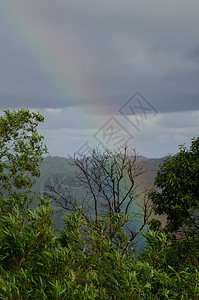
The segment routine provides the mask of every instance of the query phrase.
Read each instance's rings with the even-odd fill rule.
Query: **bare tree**
[[[124,224],[131,234],[130,240],[134,240],[140,230],[144,228],[151,213],[151,206],[147,196],[148,188],[144,188],[138,179],[144,172],[143,168],[141,166],[137,161],[137,155],[134,149],[130,151],[128,146],[124,146],[114,150],[104,149],[103,153],[96,147],[89,156],[75,154],[71,160],[72,166],[76,167],[78,171],[76,180],[78,181],[79,185],[84,187],[85,194],[84,194],[80,204],[68,188],[63,189],[62,182],[58,182],[53,186],[48,187],[52,194],[52,198],[63,208],[69,211],[77,210],[78,204],[82,206],[82,212],[87,221],[93,225],[98,223],[98,218],[104,215],[108,216],[111,219],[115,213],[123,214],[127,216],[129,215],[131,220],[140,224],[139,228],[134,232],[131,228],[130,224]]]

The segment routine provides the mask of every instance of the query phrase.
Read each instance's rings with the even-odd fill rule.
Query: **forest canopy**
[[[0,295],[1,299],[144,299],[199,299],[199,269],[198,256],[199,252],[198,225],[198,158],[198,138],[192,141],[190,149],[182,147],[174,157],[167,160],[161,167],[157,175],[155,183],[160,190],[150,193],[149,197],[154,210],[158,214],[166,213],[168,217],[168,226],[164,227],[156,220],[150,221],[148,232],[142,233],[146,242],[145,247],[141,253],[137,252],[124,225],[128,222],[131,214],[117,206],[116,197],[121,192],[117,188],[112,196],[113,203],[108,198],[106,203],[110,209],[103,213],[96,215],[93,221],[85,217],[85,212],[80,205],[65,214],[63,226],[59,232],[55,232],[53,224],[54,213],[49,200],[39,196],[35,210],[30,205],[33,197],[32,186],[36,179],[40,174],[40,164],[47,149],[44,143],[44,139],[38,132],[39,123],[45,121],[39,113],[33,113],[26,109],[12,111],[6,110],[0,118]],[[101,189],[110,187],[108,178],[103,177],[104,182],[96,182],[100,197],[107,196]],[[112,176],[110,180],[114,181],[114,174],[120,174],[113,168],[118,165],[114,163],[110,166]],[[133,181],[130,168],[135,165],[124,164],[124,173],[127,169]],[[132,188],[126,198],[119,198],[125,201],[129,195],[129,201],[133,200]],[[183,228],[184,235],[180,239],[176,231]],[[83,170],[92,176],[92,168]],[[96,180],[101,178],[92,177]]]

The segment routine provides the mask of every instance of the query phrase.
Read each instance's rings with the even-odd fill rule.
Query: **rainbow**
[[[95,99],[97,95],[93,94],[91,87],[92,83],[90,78],[86,78],[85,73],[85,64],[80,51],[75,44],[72,36],[66,31],[68,44],[63,43],[63,38],[60,33],[55,30],[51,23],[45,24],[40,24],[42,18],[35,19],[35,24],[30,20],[30,16],[39,13],[39,6],[33,1],[25,1],[15,2],[5,1],[1,3],[1,8],[3,11],[5,20],[13,34],[15,41],[21,52],[22,57],[26,57],[25,62],[29,64],[29,68],[36,77],[39,74],[41,82],[47,83],[53,88],[55,101],[58,99],[60,107],[71,106],[81,106],[81,109],[76,117],[77,121],[80,122],[88,123],[89,127],[94,127],[93,119],[88,119],[88,111],[89,109],[92,116],[92,108],[85,105],[87,99]],[[49,108],[48,100],[44,99],[46,108]],[[42,2],[39,3],[42,9]],[[87,115],[83,113],[87,111]]]
[[[9,25],[10,29],[21,52],[22,57],[26,57],[25,62],[29,64],[29,68],[37,77],[39,73],[41,82],[47,82],[54,90],[55,100],[59,99],[60,107],[71,106],[76,106],[82,108],[77,110],[78,114],[76,117],[77,122],[82,122],[90,127],[96,128],[96,124],[92,114],[96,114],[91,105],[91,108],[83,102],[92,99],[96,100],[100,98],[100,95],[93,94],[92,83],[92,79],[87,77],[85,71],[86,67],[81,52],[78,48],[76,43],[70,33],[66,31],[68,44],[67,45],[63,42],[63,38],[61,34],[55,30],[51,23],[48,23],[48,27],[44,24],[33,23],[29,17],[32,13],[34,14],[39,13],[39,9],[36,3],[32,1],[23,0],[15,2],[7,0],[1,3],[1,9],[3,9],[5,22]],[[46,99],[45,98],[45,107],[51,109]],[[134,210],[138,209],[136,203],[134,206]],[[42,1],[38,4],[42,7]],[[65,56],[66,60],[62,60]],[[91,117],[88,119],[89,114]]]

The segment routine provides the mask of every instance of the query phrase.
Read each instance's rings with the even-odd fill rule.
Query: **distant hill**
[[[62,183],[62,186],[68,188],[77,200],[80,206],[81,202],[85,194],[85,191],[82,186],[79,186],[76,179],[76,174],[78,171],[77,167],[71,166],[71,159],[55,156],[49,156],[43,159],[41,166],[41,175],[33,187],[37,197],[43,194],[48,195],[49,192],[48,185],[52,185],[58,182]],[[140,184],[140,189],[147,186],[153,187],[155,177],[160,165],[168,157],[158,158],[149,158],[141,156],[138,156],[137,162],[142,166],[145,171],[138,179]],[[55,215],[55,223],[60,223],[62,218],[65,213],[64,209],[61,212],[59,207],[60,212]],[[57,204],[54,204],[54,207],[58,208]]]
[[[54,156],[49,156],[43,159],[41,166],[41,175],[35,184],[33,188],[37,195],[39,195],[45,190],[45,186],[49,180],[55,180],[57,175],[59,180],[64,179],[64,184],[69,185],[74,184],[75,180],[75,175],[78,170],[77,168],[71,165],[71,159],[62,157]],[[141,177],[142,181],[146,184],[152,186],[154,182],[154,179],[159,168],[159,167],[167,157],[159,158],[149,158],[142,156],[138,156],[137,160],[140,165],[142,165],[145,172]]]
[[[145,172],[142,176],[142,181],[143,179],[145,183],[151,185],[149,186],[153,186],[154,184],[154,180],[161,164],[169,157],[167,155],[166,157],[158,158],[144,158],[141,160],[140,161],[138,160],[141,165],[142,165]]]

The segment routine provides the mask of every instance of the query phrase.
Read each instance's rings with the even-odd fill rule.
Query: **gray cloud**
[[[57,61],[58,71],[54,70],[56,76],[62,77],[71,88],[73,95],[77,90],[82,100],[80,105],[107,105],[114,110],[121,105],[123,101],[138,89],[161,111],[183,111],[199,109],[199,89],[198,85],[199,73],[199,48],[198,33],[199,21],[198,16],[199,2],[193,0],[188,2],[184,0],[161,2],[156,0],[146,1],[133,1],[127,0],[119,1],[111,0],[93,1],[89,0],[81,1],[46,0],[42,1],[34,0],[35,1],[15,0],[16,10],[27,25],[22,34],[15,35],[14,27],[18,26],[17,19],[8,19],[9,8],[5,9],[8,13],[3,16],[5,7],[2,3],[0,35],[1,40],[0,69],[0,89],[1,107],[27,106],[32,107],[54,107],[73,106],[78,105],[70,94],[64,96],[60,92],[60,86],[53,83],[53,78],[49,78],[47,74],[54,71],[46,69],[48,61],[56,67],[56,60],[60,60],[63,64],[63,71]],[[49,54],[44,65],[39,70],[30,60],[37,60],[43,51]],[[38,47],[31,49],[31,36],[35,36],[32,42],[38,42]],[[51,52],[45,49],[46,45],[52,48]],[[74,71],[79,65],[81,73]]]
[[[191,112],[171,113],[164,114],[162,118],[157,122],[157,126],[159,126],[163,128],[172,129],[180,129],[182,132],[186,127],[186,129],[197,128],[199,127],[199,116],[198,112],[197,112],[189,111]]]

